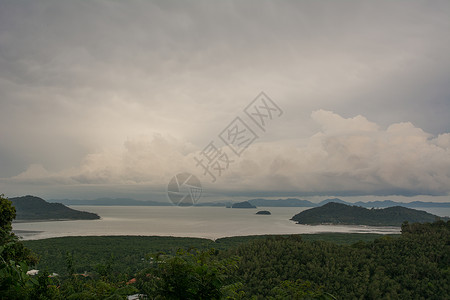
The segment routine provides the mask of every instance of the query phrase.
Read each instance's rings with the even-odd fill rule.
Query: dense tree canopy
[[[2,195],[0,195],[0,227],[1,239],[2,237],[1,243],[3,244],[5,243],[5,239],[8,239],[11,234],[12,226],[12,222],[16,216],[16,212],[15,208],[9,200]]]
[[[16,216],[16,212],[14,207],[10,201],[2,195],[0,195],[0,253],[0,299],[26,299],[28,292],[37,282],[26,274],[29,264],[35,264],[37,260],[33,255],[29,249],[25,248],[12,231],[12,222]]]
[[[398,238],[384,237],[368,243],[360,242],[350,246],[318,241],[312,243],[304,241],[298,236],[272,238],[252,242],[229,251],[229,255],[236,255],[241,258],[237,275],[242,279],[243,289],[248,295],[255,295],[262,300],[270,296],[273,288],[284,281],[304,280],[323,286],[324,290],[341,299],[354,299],[358,298],[375,299],[444,299],[450,296],[450,222],[439,221],[434,223],[420,224],[403,224],[402,229],[402,236]]]

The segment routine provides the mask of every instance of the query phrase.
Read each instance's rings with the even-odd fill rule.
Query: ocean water
[[[214,239],[232,236],[275,234],[297,234],[331,232],[356,233],[375,233],[388,234],[401,232],[399,227],[375,227],[367,226],[301,225],[289,220],[296,214],[308,208],[284,208],[276,207],[252,209],[235,209],[220,207],[175,207],[129,206],[73,206],[74,209],[97,213],[101,216],[100,220],[59,221],[45,222],[13,223],[13,229],[23,240],[68,236],[130,235],[157,236],[196,237]],[[255,215],[258,210],[269,210],[273,215]]]

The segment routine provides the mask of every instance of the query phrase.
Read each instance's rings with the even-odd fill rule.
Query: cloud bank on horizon
[[[27,170],[12,178],[2,179],[3,183],[19,184],[66,185],[101,185],[105,186],[126,185],[140,185],[155,189],[163,188],[175,174],[188,171],[198,176],[205,183],[210,192],[216,190],[222,193],[244,194],[254,192],[269,192],[273,194],[289,192],[310,195],[443,195],[450,193],[450,133],[434,136],[407,122],[395,123],[384,129],[360,115],[352,118],[344,118],[330,111],[320,110],[312,112],[311,117],[322,129],[303,141],[301,146],[293,140],[272,141],[252,144],[245,151],[241,157],[233,161],[215,183],[195,164],[194,157],[201,150],[190,143],[184,143],[172,137],[157,135],[152,137],[142,136],[125,141],[122,151],[106,151],[87,155],[79,166],[57,172],[50,172],[41,165],[37,164],[30,165]]]
[[[222,195],[282,194],[327,195],[450,195],[450,35],[450,4],[446,1],[381,1],[313,2],[291,1],[131,1],[127,2],[79,1],[64,2],[47,0],[28,2],[0,0],[0,192],[8,195],[37,194],[45,196],[89,197],[91,191],[106,196],[123,188],[128,192],[164,191],[171,177],[180,172],[192,172],[200,178],[208,191]],[[194,158],[262,89],[283,109],[284,114],[213,183],[196,167]]]

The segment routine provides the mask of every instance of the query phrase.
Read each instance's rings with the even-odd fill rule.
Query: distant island
[[[369,209],[357,206],[352,206],[340,203],[330,202],[320,207],[312,208],[299,213],[290,219],[300,224],[316,225],[321,224],[350,225],[387,226],[401,226],[403,222],[407,221],[411,223],[416,223],[433,222],[439,219],[446,220],[449,218],[441,218],[435,215],[422,211],[398,206],[381,209]]]
[[[318,204],[315,204],[307,200],[303,200],[294,198],[289,198],[285,199],[279,199],[275,200],[267,199],[252,199],[248,201],[250,203],[258,207],[314,207]]]
[[[248,200],[248,202],[258,207],[318,207],[331,202],[341,203],[350,205],[352,203],[349,203],[337,198],[326,199],[318,203],[316,203],[306,200],[296,198],[276,199],[268,199],[259,198],[255,199]]]
[[[255,214],[260,215],[271,215],[271,212],[266,210],[262,210],[264,211],[259,211]]]
[[[37,221],[46,220],[44,221],[53,220],[90,220],[101,219],[97,214],[93,213],[75,210],[68,207],[60,203],[50,203],[38,197],[28,195],[28,196],[9,198],[16,210],[16,221]]]
[[[232,208],[257,208],[256,206],[251,204],[251,203],[247,201],[242,201],[244,202],[240,202],[232,204]]]

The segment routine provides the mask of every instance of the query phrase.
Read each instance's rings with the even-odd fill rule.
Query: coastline
[[[86,221],[101,220],[101,217],[97,219],[70,219],[66,218],[62,219],[25,219],[13,220],[12,224],[32,223],[49,222],[69,221]]]

